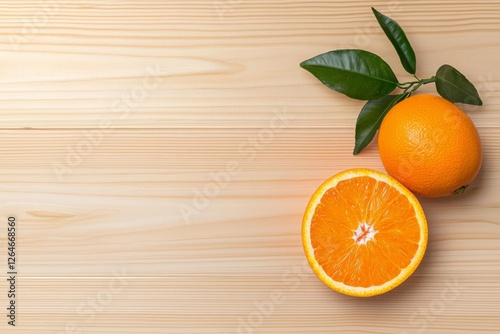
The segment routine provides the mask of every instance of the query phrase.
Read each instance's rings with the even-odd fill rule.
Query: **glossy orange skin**
[[[452,103],[440,97],[426,94],[413,96],[399,103],[391,109],[382,122],[379,133],[378,142],[379,154],[387,172],[417,195],[428,197],[440,197],[459,193],[472,182],[479,172],[482,161],[482,152],[479,134],[471,119],[462,110]]]

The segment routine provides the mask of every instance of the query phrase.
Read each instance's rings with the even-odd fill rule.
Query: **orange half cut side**
[[[302,238],[305,254],[311,267],[320,280],[335,291],[351,296],[366,297],[382,294],[395,288],[408,278],[416,270],[424,255],[428,238],[427,222],[422,207],[414,195],[394,178],[381,172],[367,169],[352,169],[340,173],[325,181],[313,195],[306,209],[302,226]]]

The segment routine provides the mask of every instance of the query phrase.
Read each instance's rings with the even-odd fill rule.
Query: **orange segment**
[[[413,194],[397,181],[388,175],[368,169],[355,169],[340,173],[327,180],[313,195],[305,212],[302,229],[303,244],[306,256],[313,270],[322,281],[334,290],[353,296],[371,296],[387,292],[400,284],[414,272],[423,257],[427,243],[427,224],[422,208]]]

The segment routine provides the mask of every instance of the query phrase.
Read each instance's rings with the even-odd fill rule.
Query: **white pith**
[[[353,230],[353,235],[352,237],[357,244],[360,245],[366,244],[368,241],[372,240],[375,235],[378,231],[377,231],[370,225],[365,222],[360,222],[362,223],[359,223],[358,227],[354,232]]]

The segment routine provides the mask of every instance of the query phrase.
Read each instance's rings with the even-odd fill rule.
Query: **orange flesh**
[[[341,181],[335,187],[328,190],[322,198],[316,209],[311,222],[311,241],[316,259],[327,275],[336,281],[355,287],[368,287],[376,285],[381,285],[395,278],[401,271],[408,266],[417,251],[420,238],[420,230],[415,211],[408,199],[394,188],[384,182],[378,181],[370,177],[363,176]],[[361,223],[366,223],[376,231],[375,235],[363,244],[358,243],[369,234]],[[363,234],[356,236],[354,233],[360,227]]]

